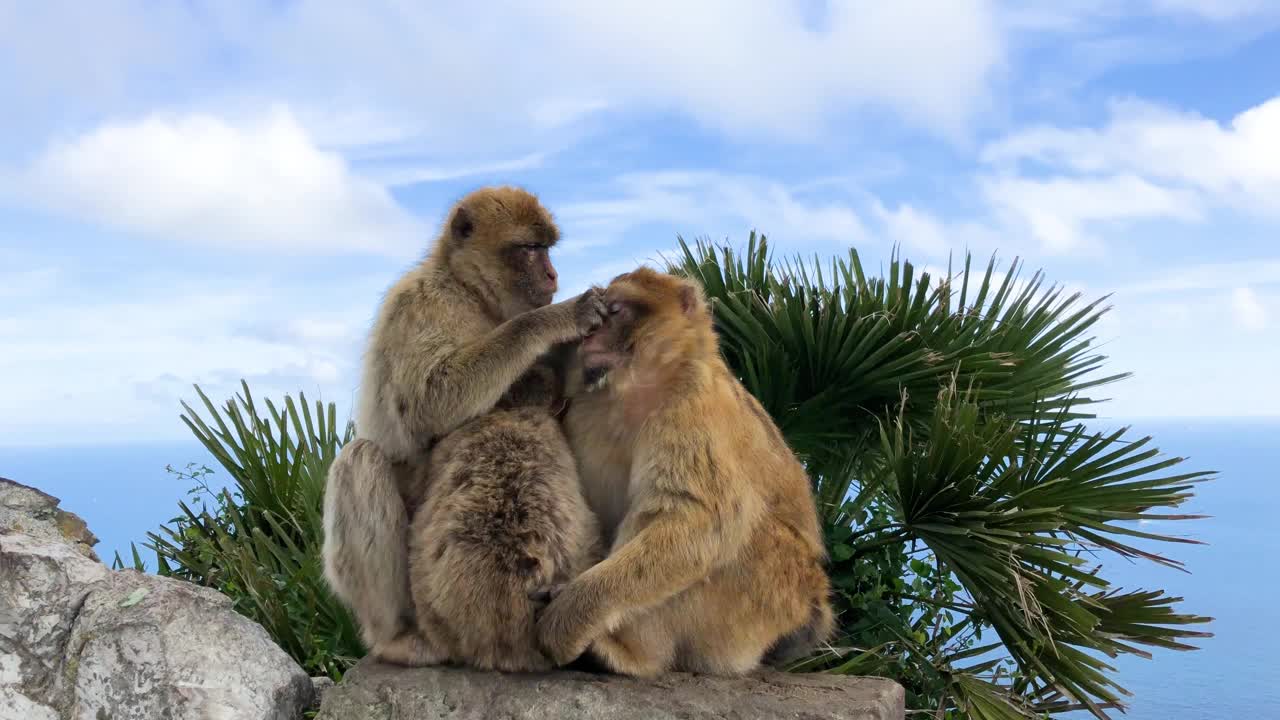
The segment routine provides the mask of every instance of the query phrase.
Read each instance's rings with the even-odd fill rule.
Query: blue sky
[[[1280,3],[1264,0],[842,2],[491,2],[472,6],[383,2],[0,2],[0,357],[0,445],[108,444],[185,438],[177,408],[196,382],[221,399],[245,376],[260,396],[303,390],[350,407],[363,339],[381,292],[424,251],[450,202],[474,186],[498,182],[520,183],[538,193],[561,221],[564,240],[554,253],[565,296],[675,247],[676,234],[742,242],[752,227],[768,233],[779,252],[830,255],[852,246],[876,263],[896,244],[917,264],[944,268],[949,252],[1016,256],[1089,297],[1114,292],[1115,311],[1096,329],[1112,367],[1137,373],[1110,390],[1109,416],[1269,416],[1280,404],[1280,246]]]

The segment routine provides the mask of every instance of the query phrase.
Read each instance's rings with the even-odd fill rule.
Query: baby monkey
[[[435,656],[472,667],[508,671],[548,670],[554,665],[537,648],[534,611],[542,606],[536,589],[568,582],[600,557],[599,529],[581,493],[573,456],[555,415],[564,407],[562,359],[574,346],[561,346],[514,384],[495,410],[465,424],[446,437],[431,453],[424,504],[415,515],[410,531],[409,577],[419,630]]]

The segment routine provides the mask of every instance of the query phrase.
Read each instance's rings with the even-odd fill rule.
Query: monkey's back
[[[410,559],[413,597],[419,610],[433,612],[449,630],[452,660],[477,667],[529,671],[549,666],[536,649],[531,591],[567,581],[587,567],[596,550],[598,529],[579,487],[574,460],[559,425],[546,410],[532,408],[495,411],[467,423],[449,435],[432,453],[430,489],[410,531]]]
[[[356,428],[358,436],[378,439],[381,447],[392,461],[419,460],[419,448],[427,444],[422,437],[415,437],[406,424],[404,416],[409,413],[422,415],[423,425],[431,426],[431,413],[421,407],[423,399],[401,390],[411,386],[407,378],[419,375],[459,344],[475,339],[492,330],[497,324],[484,313],[472,295],[460,290],[455,279],[439,270],[434,260],[429,259],[407,272],[391,287],[379,305],[364,357],[358,396]],[[432,427],[433,433],[442,434],[447,428]]]

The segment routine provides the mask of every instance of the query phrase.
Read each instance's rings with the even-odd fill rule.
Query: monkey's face
[[[617,371],[643,365],[655,371],[682,357],[710,320],[697,288],[688,281],[646,268],[616,277],[604,291],[608,315],[600,328],[582,340],[579,349],[585,384],[588,389],[598,389],[606,385]]]
[[[531,232],[512,237],[502,252],[501,264],[506,267],[510,278],[509,287],[514,288],[522,301],[533,307],[541,307],[551,302],[558,288],[558,275],[551,261],[549,254],[551,244],[540,238],[527,237]]]
[[[627,363],[633,351],[638,318],[647,311],[633,299],[616,292],[611,295],[606,291],[606,300],[608,315],[602,326],[581,341],[579,352],[582,363],[584,383],[589,390],[599,389],[605,385],[611,372]]]
[[[552,216],[531,193],[512,187],[490,187],[476,191],[463,198],[455,208],[449,222],[449,240],[446,249],[452,269],[469,283],[486,289],[491,297],[497,299],[502,314],[508,318],[531,309],[549,304],[558,288],[557,275],[549,256],[550,248],[556,244],[559,234]]]

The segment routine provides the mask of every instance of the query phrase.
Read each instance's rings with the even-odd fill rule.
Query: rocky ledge
[[[592,720],[609,718],[704,719],[900,720],[904,717],[902,688],[888,679],[766,673],[735,679],[678,674],[651,681],[577,672],[518,675],[442,668],[404,669],[364,661],[351,670],[339,685],[313,680],[256,623],[232,610],[230,599],[208,588],[130,570],[113,571],[99,561],[91,546],[97,542],[80,518],[59,508],[57,498],[0,477],[0,720],[261,718],[275,720],[299,720],[322,694],[319,717],[331,720],[410,719]]]
[[[59,507],[59,499],[37,489],[0,477],[0,533],[19,533],[47,540],[55,540],[67,544],[84,556],[93,560],[99,559],[92,547],[99,542],[80,517]]]
[[[892,681],[876,678],[790,674],[771,672],[733,679],[677,673],[657,680],[642,681],[614,676],[564,671],[542,674],[500,674],[441,668],[405,669],[364,661],[347,673],[343,682],[326,692],[318,720],[350,720],[373,717],[382,720],[603,720],[611,718],[634,718],[682,720],[789,718],[811,720],[901,720],[904,716],[904,690]]]
[[[130,570],[112,571],[93,556],[90,544],[52,497],[9,481],[0,480],[0,506],[5,506],[9,524],[0,526],[0,718],[5,720],[213,718],[296,720],[312,702],[314,689],[306,673],[270,639],[264,628],[232,610],[230,599],[208,588]]]

